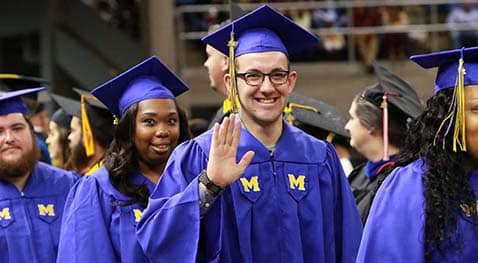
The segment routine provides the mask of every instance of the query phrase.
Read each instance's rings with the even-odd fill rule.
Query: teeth
[[[260,99],[259,101],[262,103],[273,103],[274,101],[274,99]]]

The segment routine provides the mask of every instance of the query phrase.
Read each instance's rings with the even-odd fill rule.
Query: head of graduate
[[[406,164],[418,158],[424,158],[427,168],[423,176],[424,190],[426,201],[426,251],[428,258],[435,250],[454,249],[459,250],[462,243],[456,241],[450,242],[449,237],[456,233],[457,227],[457,218],[464,207],[471,207],[469,211],[475,223],[478,216],[475,196],[470,180],[472,172],[478,168],[478,47],[472,47],[412,56],[410,59],[425,69],[438,67],[434,89],[434,95],[428,99],[424,112],[414,121],[410,123],[410,132],[399,158],[400,163]]]
[[[149,195],[147,186],[135,185],[127,179],[133,174],[139,172],[155,183],[159,180],[168,159],[176,145],[190,138],[186,115],[176,102],[176,97],[188,90],[186,84],[162,63],[157,57],[153,56],[143,61],[93,90],[92,94],[105,104],[118,120],[113,140],[107,152],[104,164],[109,173],[111,182],[121,192],[129,196],[137,203],[146,206]]]
[[[46,89],[42,87],[37,88],[27,89],[0,93],[0,180],[13,184],[20,190],[22,190],[26,180],[40,158],[40,151],[37,145],[33,131],[33,126],[27,117],[28,109],[21,97],[23,96],[30,95]]]
[[[229,57],[229,72],[224,77],[229,98],[233,102],[233,111],[239,112],[243,124],[250,129],[256,126],[264,127],[274,125],[282,125],[282,112],[287,103],[288,96],[294,89],[297,77],[297,72],[291,69],[289,63],[289,55],[302,49],[319,43],[318,37],[304,29],[291,20],[267,5],[264,5],[236,19],[204,37],[202,41]]]
[[[423,108],[419,97],[415,90],[411,85],[401,78],[375,62],[374,67],[374,71],[378,81],[374,84],[365,88],[354,97],[349,110],[349,119],[345,127],[350,133],[350,144],[365,157],[369,162],[378,162],[383,160],[387,161],[394,158],[403,145],[403,139],[407,131],[407,125],[410,120],[415,118],[422,112]]]

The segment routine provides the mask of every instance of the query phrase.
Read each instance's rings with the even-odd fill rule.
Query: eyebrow
[[[154,112],[145,112],[141,113],[141,116],[149,116],[154,117],[158,115],[158,113]],[[170,116],[179,115],[178,112],[174,111],[175,112],[171,112],[167,115]]]

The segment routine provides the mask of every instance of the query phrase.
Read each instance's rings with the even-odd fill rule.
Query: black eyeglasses
[[[248,85],[253,86],[261,86],[265,78],[265,76],[268,76],[270,82],[275,85],[280,85],[285,84],[288,80],[289,75],[289,71],[280,70],[276,70],[267,74],[259,71],[254,71],[242,73],[236,73],[236,76],[244,80]]]

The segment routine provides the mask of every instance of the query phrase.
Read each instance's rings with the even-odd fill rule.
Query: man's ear
[[[223,55],[222,58],[221,69],[224,74],[228,73],[229,69],[229,58],[227,56]]]
[[[230,90],[230,88],[231,78],[229,73],[228,73],[224,75],[224,80],[226,92],[226,96],[229,96]]]

